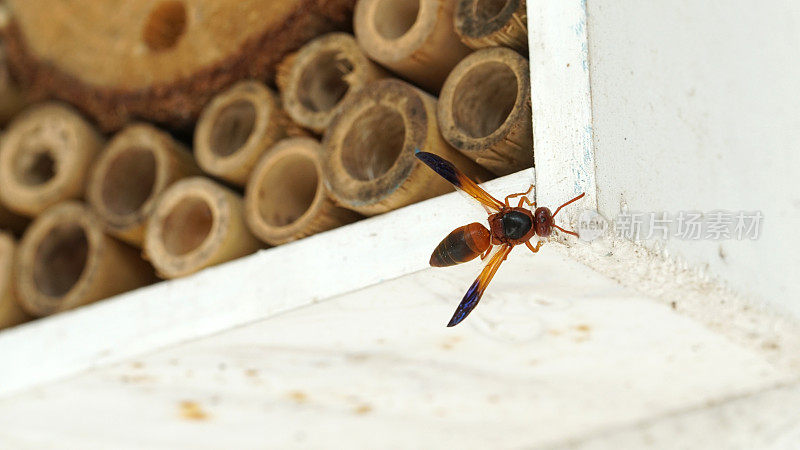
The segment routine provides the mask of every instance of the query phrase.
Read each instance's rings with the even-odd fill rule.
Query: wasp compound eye
[[[534,214],[535,226],[535,231],[538,236],[543,237],[548,237],[551,233],[551,229],[552,217],[551,213],[549,209],[545,207],[537,208]]]

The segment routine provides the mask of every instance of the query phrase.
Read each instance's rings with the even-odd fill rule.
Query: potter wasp
[[[577,233],[563,229],[554,223],[554,218],[562,208],[582,198],[585,194],[584,192],[558,207],[553,214],[547,207],[539,207],[527,197],[533,186],[523,193],[509,194],[502,203],[490,195],[448,161],[432,153],[417,151],[416,157],[456,187],[482,204],[489,214],[488,220],[489,229],[477,222],[460,227],[454,230],[440,242],[431,255],[430,265],[436,267],[446,267],[466,262],[480,256],[482,260],[486,259],[492,251],[494,246],[499,246],[499,250],[492,256],[478,277],[467,291],[447,326],[452,327],[463,321],[477,305],[489,283],[514,246],[523,244],[534,253],[538,252],[544,241],[551,233],[553,228],[578,237]],[[516,197],[520,198],[517,206],[511,207],[509,200]],[[535,235],[539,238],[534,246],[529,242]],[[523,207],[524,203],[532,209]]]

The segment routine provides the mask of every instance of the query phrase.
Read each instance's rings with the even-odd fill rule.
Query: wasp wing
[[[466,293],[447,326],[452,327],[464,320],[477,305],[489,283],[499,268],[501,263],[506,259],[513,246],[507,244],[503,244],[498,252],[495,253]]]
[[[459,170],[450,162],[432,153],[427,152],[417,151],[415,156],[438,174],[454,185],[458,189],[462,190],[482,204],[495,212],[500,211],[504,205],[481,188],[472,180]]]

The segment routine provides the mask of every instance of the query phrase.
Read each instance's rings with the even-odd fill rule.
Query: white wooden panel
[[[712,402],[623,427],[576,437],[552,449],[557,450],[563,449],[586,450],[610,450],[639,448],[672,450],[677,448],[686,449],[736,449],[791,450],[797,449],[800,439],[800,386],[794,385],[781,386],[751,395],[745,395],[723,402]]]
[[[795,373],[767,363],[763,352],[742,348],[664,305],[631,292],[546,248],[537,256],[516,250],[501,269],[482,303],[462,325],[452,329],[443,327],[478,269],[477,263],[449,269],[429,269],[331,300],[290,311],[276,317],[45,386],[0,401],[0,440],[17,445],[51,445],[101,448],[145,445],[151,448],[173,448],[190,443],[193,448],[382,447],[405,448],[512,448],[556,445],[577,437],[610,430],[756,393],[777,384],[795,381]],[[717,427],[721,434],[751,418],[751,412],[739,408],[728,427]],[[773,420],[783,409],[773,407],[757,413],[758,420]],[[797,422],[782,418],[788,427],[783,433],[795,432]]]
[[[592,209],[596,209],[596,193],[589,70],[585,0],[543,0],[528,2],[530,59],[531,64],[532,104],[534,147],[537,189],[536,198],[540,206],[547,206],[552,209],[583,191],[587,194],[580,206]],[[572,212],[566,211],[565,217]]]
[[[714,276],[744,295],[800,317],[800,285],[788,274],[800,272],[799,234],[800,198],[796,180],[800,164],[800,71],[800,2],[660,0],[646,1],[595,0],[588,2],[590,63],[595,155],[600,211],[611,219],[623,205],[632,211],[677,213],[684,210],[760,211],[765,216],[759,240],[670,240],[666,246],[673,259],[682,259]],[[538,178],[545,176],[538,166]]]

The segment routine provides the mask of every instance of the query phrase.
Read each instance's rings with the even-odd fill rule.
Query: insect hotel
[[[800,66],[795,29],[800,10],[787,2],[721,5],[660,0],[638,4],[598,0],[7,0],[0,2],[0,361],[0,448],[723,448],[797,448],[800,429],[800,291],[790,275],[800,270],[796,187]]]

